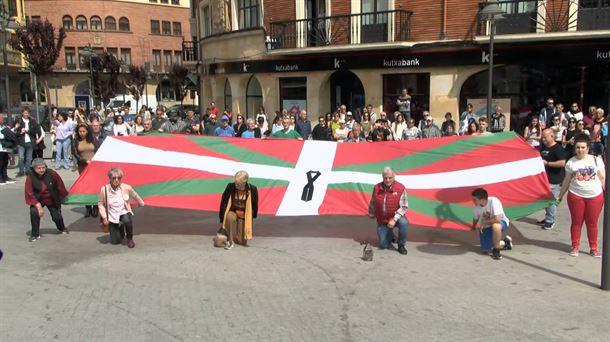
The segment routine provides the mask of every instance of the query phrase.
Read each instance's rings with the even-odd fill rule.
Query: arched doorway
[[[352,112],[359,108],[363,107],[365,103],[365,94],[363,86],[357,75],[348,70],[338,70],[331,75],[330,80],[330,86],[331,112],[336,110],[337,107],[341,105],[346,105],[348,110]]]
[[[247,85],[246,98],[246,114],[248,118],[255,118],[258,113],[263,101],[262,90],[259,81],[253,74],[249,80]]]

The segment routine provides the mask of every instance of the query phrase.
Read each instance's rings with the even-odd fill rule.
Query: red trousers
[[[580,242],[583,222],[586,223],[587,233],[590,249],[593,251],[597,251],[598,229],[598,221],[604,201],[603,193],[593,198],[583,198],[568,191],[568,198],[567,196],[568,205],[571,216],[571,238],[572,248],[578,249]]]

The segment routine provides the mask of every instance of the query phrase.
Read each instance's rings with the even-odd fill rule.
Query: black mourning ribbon
[[[301,200],[306,202],[311,201],[312,197],[313,197],[314,187],[314,183],[321,174],[319,171],[308,171],[306,174],[308,182],[303,189]]]

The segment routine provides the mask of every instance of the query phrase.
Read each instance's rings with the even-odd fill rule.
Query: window
[[[80,47],[82,48],[79,48],[79,68],[82,69],[87,69],[87,71],[89,67],[85,62],[85,56],[80,52],[82,51],[88,49],[84,47]]]
[[[204,6],[202,10],[201,21],[202,21],[201,25],[202,29],[202,37],[206,37],[210,35],[211,34],[211,30],[210,11],[209,6]]]
[[[116,31],[117,27],[116,26],[116,21],[114,17],[110,16],[109,16],[105,18],[105,30],[110,31]]]
[[[76,17],[76,29],[79,30],[87,30],[88,26],[87,25],[87,18],[81,15]],[[32,18],[33,20],[33,17]]]
[[[14,17],[18,16],[17,7],[17,0],[10,0],[8,4],[8,13],[10,17]]]
[[[151,33],[154,34],[160,34],[160,22],[157,20],[151,20]]]
[[[121,62],[122,60],[125,65],[131,65],[132,61],[131,60],[131,49],[129,48],[121,48]]]
[[[130,31],[130,25],[129,20],[125,17],[121,17],[119,20],[119,30],[122,31],[126,32]]]
[[[182,64],[182,51],[175,51],[174,54],[174,58],[175,64]]]
[[[255,117],[259,110],[262,105],[262,92],[260,84],[257,78],[253,74],[247,84],[246,101],[246,117]]]
[[[154,50],[152,51],[153,71],[154,71],[158,72],[162,70],[161,61],[161,50]]]
[[[157,88],[156,94],[157,98],[157,101],[175,101],[177,97],[176,96],[176,91],[175,93],[176,87],[168,80],[162,80],[158,87]]]
[[[180,22],[173,22],[173,34],[177,36],[181,36],[182,35],[181,24]]]
[[[160,0],[161,4],[162,3],[168,4],[168,0]]]
[[[232,106],[232,93],[230,83],[228,79],[225,81],[224,92],[224,102],[225,106],[231,108]]]
[[[256,27],[260,27],[259,10],[259,0],[238,0],[239,25],[239,29],[243,29]]]
[[[165,69],[166,71],[170,69],[169,67],[173,64],[172,57],[172,51],[164,51],[163,54],[164,60],[164,64],[166,67]]]
[[[63,23],[63,28],[66,30],[72,30],[73,28],[73,20],[71,16],[65,15],[67,16],[64,16],[62,21]]]
[[[297,116],[301,110],[306,110],[307,89],[306,84],[307,79],[304,77],[296,77],[292,78],[279,78],[280,90],[280,108],[288,110],[289,114]]]
[[[32,22],[41,21],[41,17],[39,16],[31,16],[31,18]],[[85,20],[85,27],[86,25],[86,18]]]
[[[113,56],[117,59],[119,58],[118,53],[118,48],[108,48],[107,47],[106,52]]]
[[[71,70],[75,70],[76,68],[76,57],[75,48],[71,47],[66,47],[65,50],[65,63],[66,69]]]
[[[92,16],[90,20],[90,24],[91,30],[95,30],[98,31],[102,30],[102,25],[101,18],[98,16]]]
[[[403,88],[408,88],[408,93],[412,96],[411,105],[411,117],[414,118],[416,123],[421,119],[422,111],[429,110],[430,96],[430,74],[426,73],[412,73],[410,74],[389,74],[383,75],[383,108],[386,113],[393,112],[397,110],[396,100],[401,93]]]
[[[171,35],[171,23],[167,21],[162,21],[162,34],[165,35]]]
[[[180,5],[180,1],[178,0],[173,0],[170,2],[174,5]]]

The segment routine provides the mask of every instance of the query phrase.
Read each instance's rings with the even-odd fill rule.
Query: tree
[[[91,67],[93,88],[96,96],[102,103],[108,103],[111,99],[115,97],[118,87],[118,78],[121,66],[120,63],[115,56],[107,52],[105,52],[100,55],[94,55],[90,62],[89,57],[85,57],[83,64]]]
[[[176,91],[176,95],[180,100],[182,107],[183,103],[183,99],[185,98],[188,91],[188,86],[190,82],[187,76],[189,72],[188,69],[178,64],[174,64],[171,68],[169,73],[170,83],[174,86]]]
[[[56,36],[54,26],[46,19],[43,21],[38,20],[29,22],[25,26],[17,28],[14,36],[10,39],[10,44],[13,49],[22,53],[26,60],[28,65],[28,69],[43,81],[46,94],[49,94],[48,80],[43,77],[53,72],[52,71],[55,64],[60,54],[66,34],[64,28],[60,27]],[[38,107],[38,93],[36,96],[36,104]],[[51,118],[51,111],[48,109],[49,117],[49,121]]]
[[[136,101],[136,107],[139,111],[139,100],[142,96],[145,87],[147,82],[147,72],[145,68],[141,66],[130,65],[128,73],[124,77],[124,81],[123,83],[129,92],[133,97]]]

